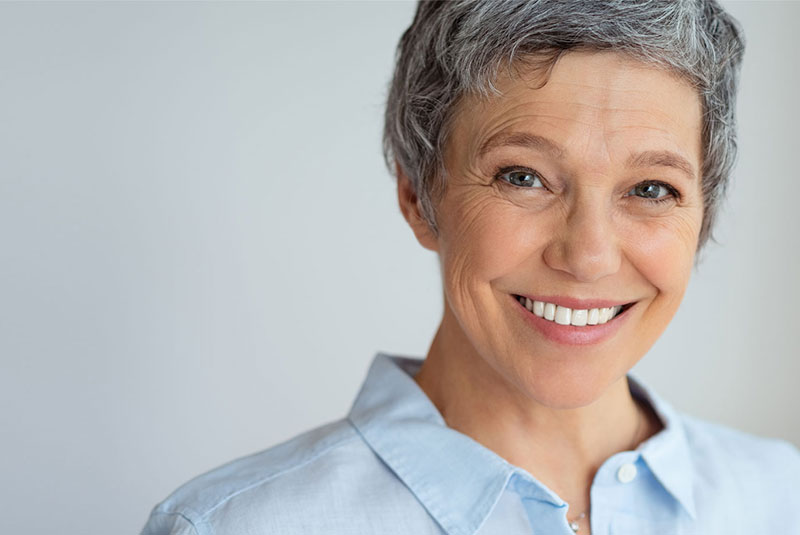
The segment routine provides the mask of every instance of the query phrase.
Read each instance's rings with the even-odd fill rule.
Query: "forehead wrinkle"
[[[541,100],[543,90],[531,89],[522,84],[510,88],[502,97],[477,102],[462,109],[470,119],[462,123],[462,142],[469,150],[470,160],[475,161],[497,146],[517,146],[537,149],[559,159],[581,152],[585,153],[584,162],[595,162],[594,169],[607,169],[606,165],[612,163],[611,145],[616,134],[632,130],[658,132],[659,138],[643,143],[642,149],[659,150],[676,149],[674,134],[666,125],[675,125],[682,129],[690,126],[659,107],[638,106],[613,97],[622,94],[646,95],[639,89],[601,88],[591,84],[572,84],[597,89],[597,101],[566,102],[552,99]],[[629,150],[620,160],[622,164],[634,150]],[[536,137],[547,138],[554,143],[543,142]],[[576,151],[568,147],[579,147]]]
[[[611,140],[622,128],[611,131],[604,124],[578,121],[572,121],[588,128],[572,131],[565,143],[560,143],[543,135],[538,135],[535,128],[519,130],[513,127],[523,118],[516,118],[498,126],[498,130],[481,144],[479,137],[472,138],[472,144],[477,148],[473,150],[479,158],[499,147],[517,147],[535,149],[548,154],[552,157],[567,162],[580,155],[583,162],[581,167],[592,172],[605,173],[614,160],[610,146]],[[694,168],[679,150],[671,151],[672,143],[667,147],[660,147],[638,152],[634,149],[627,150],[628,159],[624,160],[626,167],[672,167],[691,177],[695,176]],[[657,127],[643,127],[648,129],[670,137],[670,131]],[[630,126],[624,129],[641,129],[641,126]],[[558,125],[546,125],[550,128],[560,129]]]
[[[570,114],[566,116],[562,114],[555,114],[550,111],[555,107],[564,107],[566,103],[546,100],[535,101],[516,105],[513,109],[525,106],[540,107],[544,110],[531,111],[525,115],[532,117],[545,118],[551,118],[574,121],[580,124],[592,124],[599,121],[600,117],[606,115],[642,115],[646,117],[655,117],[659,123],[666,121],[681,127],[685,125],[667,111],[652,107],[632,106],[617,106],[606,104],[595,104],[584,102],[571,102],[569,106]],[[582,111],[588,112],[583,114],[574,111]]]
[[[589,87],[597,90],[595,95],[591,95],[589,99],[583,99],[579,102],[570,102],[570,111],[575,110],[591,111],[593,120],[602,115],[617,114],[643,115],[656,118],[659,123],[665,121],[680,127],[686,126],[671,113],[659,107],[653,107],[649,101],[650,93],[640,89],[629,89],[622,87],[600,87],[590,84],[569,83],[561,82],[560,85],[571,85],[577,87]],[[564,106],[564,101],[554,101],[549,98],[542,99],[543,94],[539,93],[539,98],[529,104],[536,106],[543,106],[548,109],[552,106]],[[569,117],[573,120],[581,121],[579,113],[571,113]],[[637,98],[632,99],[628,96],[641,97],[644,102]],[[695,99],[697,105],[699,105],[699,99]]]

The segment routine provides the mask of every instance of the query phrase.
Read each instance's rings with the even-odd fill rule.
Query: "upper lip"
[[[622,306],[633,303],[633,300],[627,300],[594,298],[584,299],[565,296],[544,296],[542,295],[536,296],[525,294],[516,294],[514,295],[525,297],[533,301],[537,301],[549,303],[569,308],[575,310],[587,310],[595,308],[605,308],[617,306]]]

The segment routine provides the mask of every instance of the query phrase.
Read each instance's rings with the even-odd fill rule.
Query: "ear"
[[[396,164],[397,187],[398,201],[401,212],[414,233],[417,240],[422,246],[434,252],[438,252],[438,239],[423,216],[420,202],[413,185],[400,166]]]

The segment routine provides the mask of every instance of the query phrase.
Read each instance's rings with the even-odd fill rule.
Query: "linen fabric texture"
[[[328,424],[267,450],[229,463],[185,484],[154,509],[141,535],[297,535],[301,534],[464,535],[504,535],[527,534],[574,535],[567,522],[579,514],[532,475],[511,464],[463,434],[447,427],[440,413],[413,380],[422,360],[378,354],[347,418]],[[591,526],[593,535],[747,534],[770,533],[800,535],[800,452],[789,443],[757,437],[681,415],[638,381],[628,376],[632,395],[652,406],[665,428],[633,450],[612,455],[599,469],[591,487]]]

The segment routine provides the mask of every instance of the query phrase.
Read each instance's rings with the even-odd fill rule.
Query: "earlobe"
[[[438,252],[438,240],[423,215],[420,202],[413,185],[410,180],[397,164],[397,185],[398,201],[400,209],[405,219],[413,231],[418,242],[427,249]]]

